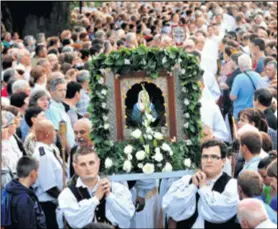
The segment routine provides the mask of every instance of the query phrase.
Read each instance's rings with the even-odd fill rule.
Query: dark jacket
[[[269,127],[275,130],[277,130],[277,119],[273,112],[271,108],[269,108],[264,111],[265,118],[267,122]]]
[[[9,228],[30,228],[34,229],[38,228],[39,229],[46,228],[45,219],[45,215],[43,211],[35,194],[32,189],[29,189],[22,185],[17,179],[13,179],[10,183],[8,183],[6,187],[6,191],[12,195],[11,212],[13,225]]]
[[[226,114],[232,115],[233,113],[233,103],[230,99],[230,94],[234,80],[235,80],[236,76],[240,74],[241,72],[239,68],[238,68],[234,70],[231,75],[227,78],[226,83],[229,87],[229,89],[224,90],[223,93],[223,116],[225,117]]]

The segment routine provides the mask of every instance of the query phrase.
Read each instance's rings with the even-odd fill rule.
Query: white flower
[[[136,156],[137,160],[141,161],[145,159],[146,154],[145,151],[138,151],[136,154]]]
[[[154,173],[155,169],[154,165],[150,163],[146,163],[142,169],[143,173],[147,174],[151,174]]]
[[[155,132],[154,137],[154,138],[158,140],[162,140],[163,139],[163,135],[161,133],[157,132]]]
[[[133,131],[131,135],[135,138],[138,139],[141,137],[142,133],[138,128],[136,131],[135,129],[134,133]]]
[[[171,164],[168,162],[167,161],[162,171],[163,172],[172,172],[173,169]]]
[[[171,147],[166,143],[163,143],[162,147],[161,148],[162,150],[170,152],[171,151]]]
[[[105,108],[107,107],[106,103],[102,103],[101,107],[102,105],[102,108],[106,109]]]
[[[187,89],[184,87],[183,86],[182,91],[185,93],[187,93]]]
[[[185,69],[181,69],[180,73],[182,74],[182,75],[186,73],[186,70]]]
[[[190,117],[189,113],[186,113],[185,116],[186,118],[190,118]]]
[[[124,61],[125,66],[126,65],[130,65],[130,60],[126,59]]]
[[[112,167],[113,166],[113,162],[110,158],[106,158],[105,163],[105,168],[108,169]]]
[[[158,147],[155,148],[155,153],[161,153],[160,148]]]
[[[185,123],[184,127],[187,129],[189,128],[189,123],[187,123],[189,122]]]
[[[146,113],[145,115],[148,121],[149,121],[153,122],[154,118],[151,114]]]
[[[107,130],[109,129],[110,125],[106,123],[104,126],[104,129]]]
[[[167,62],[167,59],[165,55],[164,58],[162,60],[162,64],[163,64]]]
[[[162,164],[160,163],[157,164],[158,167],[162,167]]]
[[[189,139],[190,140],[186,140],[186,144],[189,146],[192,145],[192,141]]]
[[[169,151],[169,155],[172,156],[173,156],[173,151],[171,151],[173,150]]]
[[[147,134],[147,138],[150,140],[154,139],[153,138],[152,135],[149,134],[148,136]]]
[[[132,167],[132,165],[130,161],[126,160],[123,165],[123,170],[127,172],[128,173],[131,171]]]
[[[127,154],[131,154],[133,150],[133,147],[131,145],[127,145],[124,149],[124,153]]]
[[[127,160],[131,161],[133,158],[134,157],[130,154],[127,155]]]
[[[185,159],[184,162],[185,167],[191,167],[191,159]]]
[[[98,81],[99,84],[104,84],[104,78],[100,78]]]
[[[107,116],[103,116],[103,120],[106,121],[109,119]]]
[[[147,127],[146,129],[146,133],[152,133],[152,131],[151,127]]]
[[[187,107],[190,103],[188,99],[185,99],[184,102],[184,103]]]
[[[106,97],[107,93],[107,90],[106,89],[102,89],[101,94],[105,95]]]
[[[196,90],[198,90],[198,87],[195,85],[193,85],[193,89]]]
[[[138,166],[138,168],[142,169],[143,168],[143,164],[141,163],[139,163]]]
[[[178,60],[178,63],[181,63],[182,61],[182,59],[180,57]]]
[[[155,161],[160,162],[163,160],[163,155],[162,154],[157,152],[154,156]]]

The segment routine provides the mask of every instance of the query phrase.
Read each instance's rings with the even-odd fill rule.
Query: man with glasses
[[[240,228],[238,223],[236,223],[236,209],[239,202],[239,198],[237,188],[237,181],[221,171],[225,163],[227,152],[227,147],[223,142],[213,139],[209,139],[203,143],[201,148],[202,152],[201,159],[201,170],[197,171],[193,176],[186,175],[179,180],[173,183],[166,195],[164,196],[162,206],[171,222],[176,221],[176,228]]]

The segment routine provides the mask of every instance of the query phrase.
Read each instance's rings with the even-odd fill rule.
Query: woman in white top
[[[2,120],[3,126],[2,124],[2,129],[7,129],[7,134],[4,140],[2,137],[2,156],[3,162],[6,166],[10,168],[13,173],[16,173],[16,166],[18,161],[23,155],[19,148],[17,143],[14,137],[14,135],[16,131],[16,126],[15,117],[11,112],[3,111],[2,114]]]

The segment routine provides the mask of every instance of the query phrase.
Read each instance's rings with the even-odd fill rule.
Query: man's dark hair
[[[36,56],[39,56],[41,51],[43,50],[45,46],[43,45],[37,45],[35,49]]]
[[[264,67],[266,67],[269,62],[275,61],[275,59],[271,56],[266,56],[264,59]]]
[[[17,164],[17,169],[16,167],[17,173],[18,178],[24,178],[28,177],[33,170],[37,170],[38,168],[38,163],[35,158],[28,156],[24,156],[20,158]]]
[[[263,39],[259,38],[254,38],[256,39],[252,40],[251,41],[254,45],[259,47],[260,51],[264,51],[265,49],[265,43]]]
[[[242,189],[243,193],[248,197],[250,198],[254,197],[259,196],[262,194],[263,188],[263,181],[260,175],[257,171],[247,170],[246,170],[241,173],[240,174],[238,178],[238,184]]]
[[[121,47],[119,46],[124,45],[124,42],[122,40],[118,40],[117,43],[117,47]]]
[[[259,154],[261,150],[262,146],[262,143],[260,134],[253,131],[248,131],[241,135],[240,139],[240,143],[243,147],[244,144],[248,149],[252,155]]]
[[[69,82],[67,85],[67,87],[66,98],[71,99],[75,96],[77,92],[80,92],[82,88],[81,84],[80,84],[76,82],[72,81],[73,82]]]
[[[70,39],[66,38],[62,41],[62,45],[64,46],[72,44],[71,43]]]
[[[31,119],[34,117],[37,117],[42,111],[43,113],[43,109],[39,107],[30,107],[26,110],[25,115],[25,120],[27,124],[30,128],[33,126],[33,123]]]
[[[12,79],[14,76],[14,71],[16,70],[12,69],[7,69],[4,73],[3,77],[3,81],[6,83],[8,83],[10,79]]]
[[[249,37],[251,42],[256,39],[260,37],[259,36],[257,33],[253,33],[249,35],[251,36]]]
[[[12,78],[9,79],[7,85],[7,91],[10,97],[13,93],[12,92],[12,87],[13,83],[17,80],[16,79],[12,77]]]
[[[91,46],[95,45],[99,44],[97,45],[103,45],[104,43],[104,41],[100,39],[95,39],[93,40],[92,40],[91,44],[93,45]]]
[[[90,56],[89,50],[87,49],[81,49],[80,51],[81,55],[81,59],[83,60],[88,57]]]
[[[124,22],[124,23],[121,24],[121,29],[126,30],[128,28],[128,24]]]
[[[269,157],[266,157],[260,160],[260,161],[258,165],[258,169],[267,169],[267,168],[271,163],[274,159],[277,159],[274,157],[267,156]]]
[[[262,148],[265,152],[269,153],[271,150],[272,152],[273,146],[272,140],[269,134],[264,132],[261,132],[262,142]]]
[[[254,94],[254,101],[257,101],[262,105],[266,107],[270,107],[272,103],[272,96],[271,92],[267,89],[266,88],[262,88],[257,90],[256,90]]]
[[[59,53],[57,49],[53,48],[49,49],[49,51],[48,49],[47,54],[53,54],[58,55]]]
[[[214,139],[210,139],[206,141],[201,145],[201,151],[202,153],[203,149],[206,149],[212,147],[219,146],[221,153],[221,157],[222,159],[226,158],[228,152],[228,148],[226,144],[224,142]]]
[[[98,54],[101,50],[103,47],[103,46],[99,44],[94,44],[96,45],[92,45],[92,47],[90,49],[90,55],[93,55],[91,56]]]
[[[5,70],[12,67],[13,59],[12,57],[8,55],[4,55],[3,57],[2,64],[3,70]]]
[[[10,105],[20,108],[25,104],[24,100],[29,96],[24,92],[18,92],[14,94],[13,93],[10,99]]]

